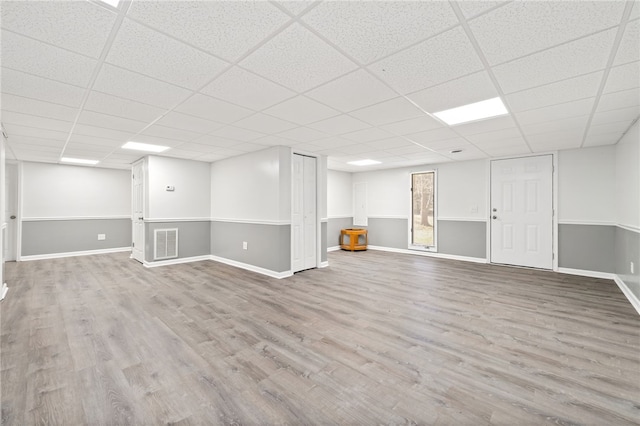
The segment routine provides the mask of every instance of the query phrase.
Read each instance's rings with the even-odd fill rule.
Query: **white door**
[[[491,262],[504,264],[549,269],[553,268],[553,164],[551,155],[546,155],[491,161]]]
[[[294,154],[292,159],[293,169],[292,179],[293,183],[292,194],[292,270],[295,272],[316,267],[317,263],[316,247],[317,243],[316,183],[316,158]]]
[[[4,261],[15,261],[17,258],[17,233],[18,221],[17,217],[18,195],[18,166],[15,164],[6,164],[5,173],[5,192],[6,196],[5,207],[5,212],[6,228],[4,242]]]
[[[139,161],[133,165],[132,170],[132,258],[142,263],[144,260],[144,161]]]

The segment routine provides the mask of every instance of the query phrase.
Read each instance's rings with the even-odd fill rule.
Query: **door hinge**
[[[132,242],[132,247],[135,247],[135,242]]]

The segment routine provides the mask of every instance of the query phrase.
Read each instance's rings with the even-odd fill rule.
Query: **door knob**
[[[492,216],[492,219],[497,219],[497,216],[493,215],[495,216]]]
[[[493,208],[492,211],[495,212],[498,210],[495,208]]]
[[[143,220],[143,217],[138,217],[138,220]]]
[[[11,215],[10,218],[11,219],[16,219],[16,216],[15,215]]]

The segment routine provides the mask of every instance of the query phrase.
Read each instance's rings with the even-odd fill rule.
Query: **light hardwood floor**
[[[59,424],[63,425],[248,424],[371,424],[530,425],[557,424],[621,425],[640,423],[640,318],[612,281],[536,271],[371,251],[359,253],[339,252],[329,253],[330,267],[304,272],[280,281],[210,261],[146,269],[123,253],[6,264],[6,278],[11,288],[1,307],[1,409],[3,425]]]

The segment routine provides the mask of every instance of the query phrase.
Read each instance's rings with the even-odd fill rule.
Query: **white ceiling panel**
[[[640,17],[640,3],[638,0],[634,0],[632,10],[630,15],[629,20],[636,19]]]
[[[89,82],[97,61],[91,58],[75,53],[4,30],[1,32],[2,64],[5,67],[77,86],[86,87]]]
[[[619,122],[620,121],[625,121],[628,123],[640,116],[640,105],[631,107],[607,111],[599,112],[594,115],[591,124],[595,126],[603,124]]]
[[[522,143],[522,144],[514,146],[510,146],[490,148],[483,149],[484,153],[485,152],[493,157],[513,156],[518,155],[530,154],[532,152],[526,144]]]
[[[473,143],[479,143],[491,141],[508,140],[516,139],[521,138],[521,134],[518,128],[514,127],[499,130],[475,134],[471,135],[467,135],[466,138]]]
[[[610,70],[605,87],[604,88],[603,93],[608,93],[640,87],[640,62],[636,61],[628,64],[615,67]]]
[[[430,143],[432,142],[450,139],[459,138],[459,135],[449,128],[443,128],[421,132],[408,135],[406,137],[415,142],[422,144]]]
[[[69,132],[73,124],[71,121],[65,121],[47,118],[26,114],[9,111],[4,111],[2,115],[2,122],[5,124],[12,124],[21,126],[52,130],[60,132]]]
[[[379,128],[369,128],[349,133],[342,135],[342,137],[351,140],[355,142],[366,142],[380,139],[387,138],[394,136],[393,134],[383,130]]]
[[[159,120],[156,123],[164,126],[201,133],[207,133],[221,128],[226,125],[212,121],[173,111],[165,115]]]
[[[219,136],[211,135],[204,135],[190,142],[191,143],[195,143],[197,144],[213,146],[219,148],[229,148],[238,145],[239,141],[227,139]]]
[[[106,59],[110,63],[179,86],[194,90],[198,89],[208,82],[217,74],[227,67],[228,63],[174,39],[135,22],[129,19],[125,19],[122,25]]]
[[[307,96],[317,100],[335,108],[341,111],[346,112],[361,108],[393,98],[397,96],[395,92],[365,70],[361,69],[346,75],[308,92]]]
[[[123,98],[106,94],[101,92],[91,91],[84,105],[85,110],[97,112],[144,122],[150,122],[161,116],[167,109],[160,108]]]
[[[314,3],[314,0],[293,0],[291,1],[277,1],[277,3],[286,9],[290,12],[296,15],[299,14]]]
[[[639,87],[634,89],[627,90],[601,95],[596,112],[608,111],[623,108],[632,107],[640,105],[640,91]]]
[[[495,140],[493,139],[486,139],[479,141],[474,141],[473,144],[480,149],[484,150],[500,148],[511,147],[517,147],[526,146],[525,140],[521,137],[516,137],[512,138]]]
[[[292,97],[296,95],[294,92],[279,85],[238,67],[233,67],[201,90],[202,93],[255,110],[261,110]]]
[[[3,122],[6,131],[9,137],[9,141],[16,137],[22,136],[29,137],[64,141],[67,139],[68,133],[59,131],[25,126],[16,124],[5,123]]]
[[[375,105],[354,111],[349,114],[353,116],[373,125],[381,125],[423,116],[426,115],[419,109],[410,102],[404,98],[399,97]]]
[[[418,146],[413,143],[401,137],[393,137],[391,138],[383,139],[375,141],[367,142],[364,145],[368,146],[371,150],[375,151],[382,150],[390,150],[398,148],[404,148],[412,146]]]
[[[555,143],[563,149],[572,148],[576,148],[580,146],[582,142],[584,134],[584,129],[577,128],[572,130],[558,131],[529,135],[527,138],[529,143],[534,151],[539,152],[544,149],[548,150],[552,150]]]
[[[445,32],[414,46],[375,63],[368,67],[382,79],[403,94],[409,93],[426,88],[481,70],[483,66],[470,41],[461,27],[457,27],[449,31]]]
[[[51,103],[9,94],[3,94],[1,106],[2,111],[10,111],[50,118],[66,121],[73,121],[78,113],[78,109]]]
[[[128,16],[141,21],[156,29],[225,59],[231,61],[239,58],[290,19],[287,15],[268,2],[202,1],[181,1],[165,2],[139,1],[132,3]]]
[[[612,145],[618,142],[623,135],[621,131],[620,133],[599,134],[593,135],[587,135],[584,142],[583,146],[586,147],[598,146],[607,145]]]
[[[493,68],[498,81],[505,93],[509,93],[561,80],[604,69],[607,63],[616,33],[616,28],[587,37],[504,64]]]
[[[176,108],[177,111],[209,120],[228,124],[237,121],[254,113],[251,110],[200,94],[196,94]]]
[[[431,112],[437,112],[456,107],[497,97],[498,93],[486,71],[482,71],[470,75],[449,81],[445,83],[409,94],[408,97],[426,111]]]
[[[432,152],[424,147],[411,143],[408,145],[400,147],[396,147],[385,150],[390,154],[395,156],[399,156],[412,157],[417,154],[425,152]]]
[[[136,73],[108,64],[104,64],[94,84],[93,89],[102,92],[143,103],[165,108],[172,108],[179,102],[187,97],[191,92],[183,88],[173,85]]]
[[[275,116],[288,121],[303,125],[325,119],[337,115],[338,111],[323,105],[315,101],[303,96],[298,96],[274,106],[264,111],[267,114]]]
[[[210,135],[232,140],[244,142],[249,142],[264,136],[264,134],[247,129],[233,126],[225,126],[209,134]]]
[[[2,3],[1,14],[1,24],[2,28],[26,35],[26,36],[95,58],[100,55],[116,17],[116,13],[88,2],[42,2],[8,1]]]
[[[433,35],[458,23],[456,16],[447,2],[418,2],[386,1],[367,2],[346,1],[342,2],[323,2],[305,15],[303,20],[328,39],[362,64],[366,64]]]
[[[533,1],[516,1],[504,6],[471,21],[469,25],[488,61],[492,65],[515,59],[610,27],[619,24],[625,6],[625,2],[603,1],[547,1],[543,2]]]
[[[27,136],[18,135],[14,135],[9,138],[9,143],[13,148],[26,147],[31,147],[28,149],[37,149],[41,148],[50,151],[59,151],[65,146],[65,140],[58,140],[42,138]]]
[[[356,144],[352,141],[350,141],[341,137],[334,136],[332,137],[326,138],[318,140],[312,142],[312,145],[316,146],[320,149],[329,149],[334,148],[339,149]]]
[[[595,102],[595,98],[588,98],[585,99],[574,101],[522,112],[516,114],[517,119],[521,125],[525,125],[539,123],[580,116],[589,115],[593,108]]]
[[[84,95],[84,89],[74,86],[12,70],[7,68],[1,68],[1,84],[2,92],[63,105],[74,107],[80,106]]]
[[[263,45],[240,63],[240,65],[291,89],[300,92],[308,90],[349,72],[356,67],[354,63],[322,40],[298,24],[293,24]]]
[[[185,142],[159,136],[155,136],[144,134],[137,134],[126,140],[129,141],[129,140],[142,143],[153,144],[171,147],[171,148],[179,146]]]
[[[450,150],[464,149],[468,149],[472,146],[468,141],[462,138],[458,137],[453,137],[455,138],[450,138],[434,140],[420,142],[420,144],[428,148],[436,151],[442,154],[450,154]]]
[[[475,17],[484,12],[495,7],[509,3],[508,1],[492,1],[486,0],[480,1],[476,0],[466,1],[458,1],[456,2],[462,11],[465,18],[469,19]]]
[[[605,124],[593,125],[589,128],[588,135],[604,135],[609,134],[624,133],[628,129],[632,122],[635,117],[633,119],[622,121],[613,122]]]
[[[234,125],[265,134],[277,133],[292,129],[298,125],[287,121],[264,114],[258,113],[243,119],[233,124]],[[262,134],[257,137],[263,136]]]
[[[333,135],[337,135],[351,132],[371,127],[369,124],[345,114],[346,115],[340,115],[311,124],[308,126],[321,131]]]
[[[614,61],[614,65],[618,65],[634,61],[638,61],[640,58],[640,20],[635,20],[627,24]]]
[[[195,139],[203,134],[195,132],[163,126],[158,124],[155,124],[143,130],[145,131],[140,134],[155,137],[160,137],[174,140],[179,141],[189,141]]]
[[[506,99],[512,111],[516,112],[543,107],[566,102],[596,96],[603,77],[603,72],[597,72],[582,76],[561,81],[507,95]]]
[[[102,128],[115,129],[130,133],[136,133],[140,131],[145,127],[147,123],[110,115],[88,111],[84,111],[79,115],[78,123]]]
[[[455,125],[455,131],[463,136],[495,131],[515,127],[515,123],[510,115],[509,115],[472,122],[465,124]]]
[[[113,150],[113,149],[118,148],[124,144],[123,140],[102,138],[100,137],[83,135],[74,133],[69,140],[70,143],[74,143],[79,145],[83,145],[85,144],[91,147],[102,147]]]
[[[419,117],[392,123],[381,126],[380,128],[393,134],[403,135],[425,131],[443,127],[444,125],[438,121],[426,115]]]
[[[106,139],[119,140],[123,143],[129,140],[136,133],[111,129],[107,129],[102,127],[98,127],[79,123],[74,128],[74,135],[78,135],[93,136]]]
[[[582,116],[569,118],[565,119],[549,121],[548,122],[531,124],[521,126],[523,131],[528,138],[534,135],[559,132],[568,131],[572,131],[583,132],[586,127],[589,117],[587,114]]]
[[[301,126],[278,134],[276,136],[278,141],[277,145],[286,145],[286,141],[284,141],[280,138],[285,138],[292,141],[299,142],[310,142],[330,136],[325,133],[317,130],[306,127]],[[263,143],[264,139],[265,138],[254,141],[257,143]],[[273,144],[267,141],[268,146]]]

